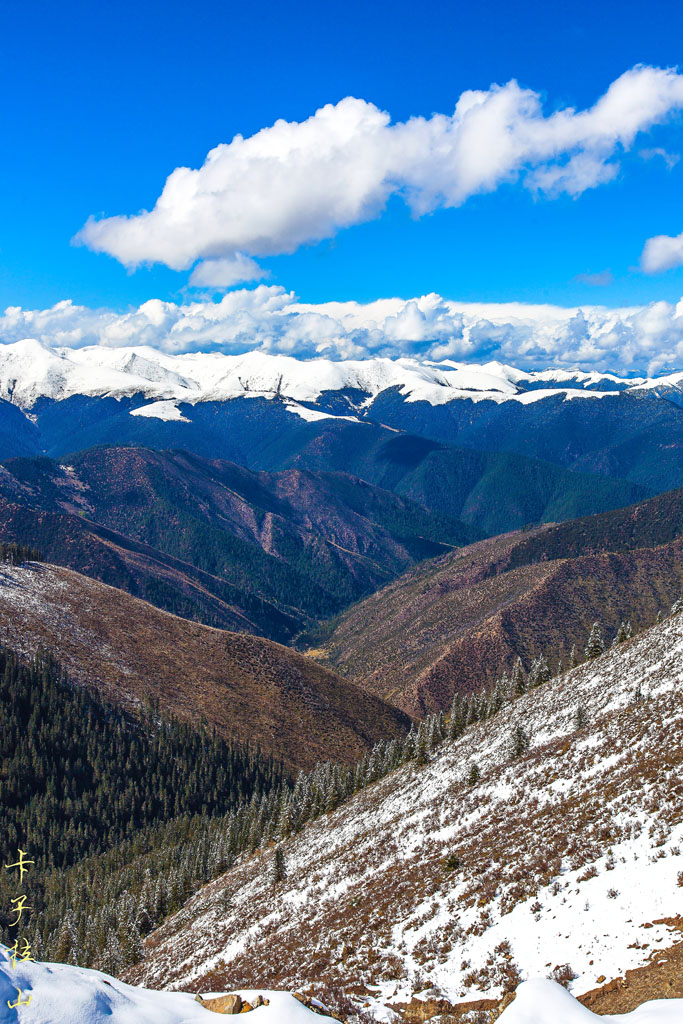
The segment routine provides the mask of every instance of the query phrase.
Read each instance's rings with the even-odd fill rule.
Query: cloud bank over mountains
[[[559,108],[546,115],[539,94],[514,82],[461,93],[452,114],[439,114],[391,124],[390,115],[366,100],[349,97],[323,107],[302,123],[279,121],[248,138],[239,136],[212,149],[199,169],[180,167],[171,172],[153,209],[133,215],[90,219],[74,239],[98,252],[108,253],[129,268],[145,263],[162,263],[178,271],[195,267],[191,283],[218,288],[257,278],[261,273],[254,259],[292,252],[301,246],[333,237],[339,230],[378,217],[391,196],[400,196],[417,218],[442,207],[457,207],[476,194],[492,192],[505,183],[519,182],[526,190],[552,197],[563,193],[574,196],[617,177],[620,156],[633,146],[635,138],[683,108],[683,77],[674,70],[637,66],[617,78],[590,109]]]
[[[216,351],[236,354],[255,349],[307,358],[318,356],[341,359],[381,356],[480,362],[495,359],[524,369],[571,368],[608,372],[651,375],[683,367],[683,300],[676,304],[657,302],[645,306],[615,309],[598,306],[578,308],[517,304],[478,304],[454,302],[432,294],[408,300],[393,298],[368,303],[336,302],[315,305],[297,302],[295,295],[276,285],[231,291],[218,302],[202,301],[179,304],[152,299],[126,314],[104,309],[94,310],[64,301],[47,310],[28,310],[10,306],[0,317],[0,342],[8,343],[32,337],[53,348],[95,345],[114,347],[148,345],[169,353]]]

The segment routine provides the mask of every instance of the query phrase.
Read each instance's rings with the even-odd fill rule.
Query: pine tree
[[[448,739],[453,740],[459,738],[464,730],[466,721],[466,717],[464,701],[460,693],[456,692],[454,695],[450,712],[450,717],[448,725]]]
[[[274,888],[285,878],[286,872],[284,856],[283,852],[280,846],[277,846],[274,851],[273,861],[271,868],[271,881]]]
[[[479,766],[475,762],[471,762],[468,773],[466,781],[469,786],[474,786],[480,780],[481,776],[481,772]]]
[[[583,705],[579,705],[576,709],[574,716],[574,726],[576,730],[581,730],[587,725],[588,717],[585,707]]]
[[[596,621],[593,625],[586,644],[585,651],[586,658],[593,659],[604,653],[605,647],[600,624]]]
[[[418,730],[415,751],[416,764],[421,765],[427,764],[429,760],[428,751],[426,730],[423,723],[420,723]]]
[[[514,758],[520,757],[528,751],[530,747],[531,738],[529,733],[520,722],[513,729],[511,737],[511,753]]]
[[[512,690],[516,696],[520,696],[527,692],[527,681],[521,659],[518,657],[513,667],[512,674]]]
[[[631,623],[622,621],[616,634],[613,641],[612,646],[616,646],[631,638]]]

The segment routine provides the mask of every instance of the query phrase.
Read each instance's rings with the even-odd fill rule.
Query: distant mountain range
[[[0,473],[0,530],[7,541],[29,536],[45,557],[125,589],[168,610],[218,626],[262,634],[285,643],[310,624],[334,614],[420,561],[471,541],[479,532],[453,517],[344,474],[291,469],[278,473],[256,473],[227,462],[204,459],[186,452],[160,452],[143,448],[98,448],[56,462],[42,457],[8,460]]]
[[[683,373],[652,379],[624,379],[613,375],[556,370],[531,373],[494,362],[482,365],[375,358],[359,361],[302,360],[255,351],[234,357],[212,352],[170,356],[149,348],[94,348],[49,350],[33,340],[0,346],[0,457],[46,454],[56,457],[99,444],[140,444],[156,448],[182,448],[208,458],[225,458],[252,469],[281,470],[318,443],[328,449],[330,436],[341,446],[340,462],[353,455],[363,430],[376,432],[367,443],[376,444],[377,430],[414,434],[445,445],[484,452],[504,452],[548,462],[578,472],[628,480],[650,494],[683,485]],[[590,509],[570,510],[574,516]]]
[[[49,559],[123,589],[164,609],[212,625],[264,635],[285,643],[382,587],[423,560],[448,553],[483,536],[541,520],[557,520],[623,505],[643,495],[643,488],[626,482],[588,476],[519,456],[456,449],[370,425],[332,423],[331,431],[303,445],[280,472],[256,472],[223,460],[207,459],[185,451],[160,451],[139,447],[98,447],[55,460],[42,457],[7,459],[0,467],[0,528],[4,539],[34,545]]]

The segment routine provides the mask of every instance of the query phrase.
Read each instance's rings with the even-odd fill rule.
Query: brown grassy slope
[[[573,644],[581,653],[593,621],[600,620],[610,640],[623,619],[630,619],[636,628],[654,621],[659,609],[668,609],[683,589],[683,539],[655,548],[588,554],[581,557],[536,562],[504,571],[515,557],[517,546],[531,542],[529,533],[516,533],[480,543],[419,567],[342,614],[320,657],[365,688],[413,714],[421,715],[425,710],[448,707],[455,691],[477,690],[491,682],[519,656],[527,667],[538,654],[549,655],[553,669],[559,657],[566,663]],[[541,546],[546,530],[540,529],[530,534]]]
[[[185,718],[203,718],[223,735],[257,742],[292,768],[309,768],[320,760],[355,761],[378,739],[399,734],[409,723],[403,714],[297,653],[266,639],[214,629],[166,613],[125,593],[64,568],[34,564],[26,568],[0,567],[0,641],[29,654],[41,644],[54,653],[74,681],[89,685],[125,705],[134,706],[149,697],[160,699],[162,708]]]

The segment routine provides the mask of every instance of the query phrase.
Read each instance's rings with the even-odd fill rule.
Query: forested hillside
[[[286,641],[318,619],[328,617],[393,578],[417,562],[477,538],[478,532],[447,513],[430,512],[417,503],[343,474],[312,473],[295,470],[276,474],[254,473],[230,463],[204,460],[184,452],[157,452],[146,449],[111,448],[76,454],[62,464],[46,459],[9,460],[0,476],[1,513],[3,532],[14,537],[35,536],[48,558],[128,590],[176,613],[214,625],[236,627]]]
[[[379,1013],[384,1006],[404,1012],[419,991],[433,1014],[500,1009],[500,998],[529,976],[553,975],[579,996],[626,971],[650,965],[650,997],[683,995],[676,969],[676,937],[683,809],[679,782],[683,707],[679,682],[683,620],[677,615],[600,655],[598,643],[583,665],[543,683],[500,692],[501,698],[449,738],[437,717],[414,758],[280,844],[280,872],[272,849],[241,860],[147,938],[144,959],[126,977],[199,990],[238,986],[256,973],[274,987],[294,988],[314,980],[324,990],[340,986]],[[587,998],[603,1012],[625,1004],[620,981]]]
[[[150,701],[159,703],[161,712],[195,724],[204,722],[226,740],[254,743],[291,769],[308,768],[327,758],[351,764],[377,741],[402,734],[410,725],[407,715],[293,650],[250,634],[214,629],[161,611],[145,602],[72,571],[47,564],[30,563],[26,566],[0,566],[0,641],[30,658],[42,647],[60,661],[70,680],[133,712]]]

